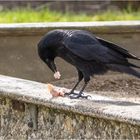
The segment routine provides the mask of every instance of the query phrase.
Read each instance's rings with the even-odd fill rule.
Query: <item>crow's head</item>
[[[53,46],[53,44],[51,45],[50,41],[48,44],[46,40],[41,40],[38,44],[38,53],[40,57],[48,66],[54,73],[58,71],[57,70],[56,66],[54,62],[54,60],[56,56],[56,51]]]
[[[56,66],[54,62],[54,60],[57,55],[59,48],[60,46],[61,48],[63,38],[64,36],[64,34],[62,30],[54,30],[49,32],[40,40],[40,42],[38,44],[38,53],[40,57],[48,66],[54,73],[54,77],[57,79],[59,79],[61,75],[60,74],[57,70]]]

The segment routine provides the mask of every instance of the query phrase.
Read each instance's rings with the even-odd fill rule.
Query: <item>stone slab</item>
[[[41,105],[43,105],[47,107],[56,109],[61,110],[63,110],[80,114],[92,117],[105,118],[103,119],[113,120],[121,122],[123,122],[135,125],[140,126],[140,98],[134,99],[136,98],[131,98],[127,99],[123,98],[119,99],[120,98],[112,98],[98,95],[98,92],[86,93],[84,94],[88,94],[92,96],[89,100],[85,99],[71,99],[67,97],[52,97],[47,88],[46,84],[44,84],[32,81],[21,79],[0,75],[0,96],[2,96],[13,99],[25,102],[30,103]]]

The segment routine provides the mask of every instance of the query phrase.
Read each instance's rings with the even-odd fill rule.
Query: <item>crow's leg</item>
[[[85,82],[81,90],[78,94],[75,95],[77,96],[70,96],[71,99],[84,98],[86,99],[91,96],[89,95],[84,95],[83,92],[87,85],[90,80],[89,76],[88,78],[87,76],[84,80]]]
[[[74,95],[78,95],[78,93],[74,93],[74,91],[79,84],[83,78],[83,76],[82,72],[78,70],[78,81],[73,88],[69,93],[65,93],[65,95],[69,95],[73,94]]]

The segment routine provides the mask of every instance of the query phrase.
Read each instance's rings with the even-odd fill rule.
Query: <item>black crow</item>
[[[40,57],[48,66],[54,73],[57,73],[57,69],[55,64],[54,61],[55,57],[60,57],[69,63],[73,65],[77,69],[78,75],[78,81],[74,87],[69,94],[71,98],[87,98],[88,96],[83,96],[83,91],[90,80],[90,77],[95,75],[93,74],[103,74],[109,70],[115,71],[122,72],[133,75],[139,78],[140,78],[140,73],[130,67],[140,68],[140,67],[128,62],[128,58],[133,59],[140,60],[140,58],[139,58],[132,54],[127,51],[126,49],[122,48],[115,44],[95,36],[91,33],[87,31],[81,30],[54,30],[49,32],[42,38],[38,44],[38,53]],[[74,93],[74,91],[77,86],[84,77],[84,84],[81,90],[78,94]],[[58,72],[58,77],[56,76],[58,79],[60,76]],[[71,95],[75,95],[76,96],[71,96]]]

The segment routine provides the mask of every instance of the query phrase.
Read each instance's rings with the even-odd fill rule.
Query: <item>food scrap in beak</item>
[[[61,75],[59,71],[58,71],[54,73],[54,78],[56,79],[60,79]]]

